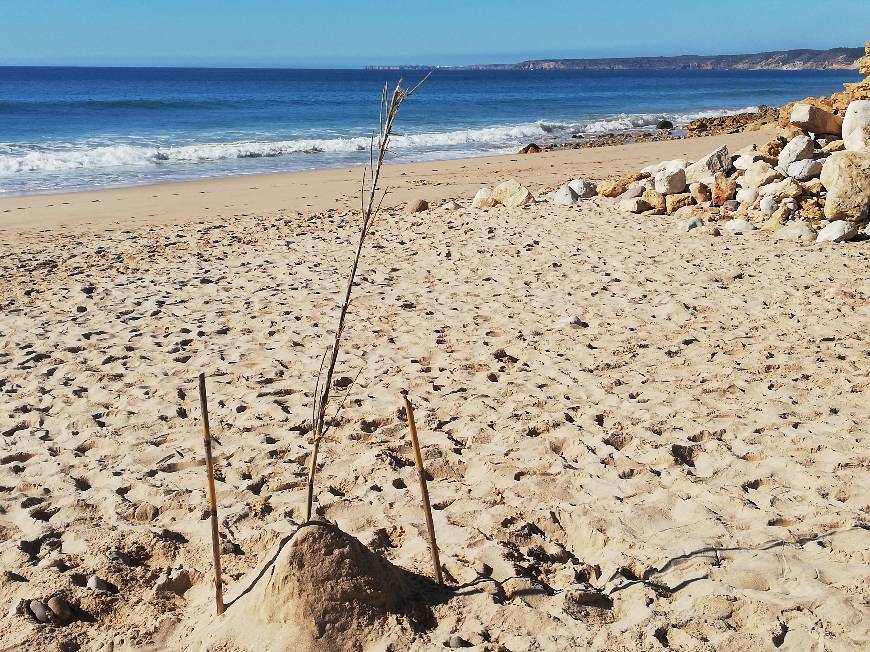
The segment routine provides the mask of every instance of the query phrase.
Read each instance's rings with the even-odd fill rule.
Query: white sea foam
[[[25,173],[80,171],[189,163],[203,163],[233,159],[243,159],[319,153],[350,156],[368,151],[370,139],[366,137],[335,138],[193,144],[171,147],[160,147],[129,144],[56,144],[40,146],[0,145],[0,176],[14,176]],[[624,114],[601,119],[572,122],[540,121],[522,124],[440,132],[393,135],[391,149],[404,157],[459,150],[469,153],[496,151],[531,140],[550,140],[576,133],[591,135],[652,128],[663,118],[679,124],[699,117],[712,117],[755,110],[755,106],[737,110],[714,110],[691,113]]]

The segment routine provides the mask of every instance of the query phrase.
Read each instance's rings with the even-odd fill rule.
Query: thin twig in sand
[[[380,210],[386,191],[381,191],[378,184],[393,128],[393,124],[402,103],[415,92],[428,79],[428,74],[413,88],[404,88],[400,79],[390,95],[386,84],[382,92],[377,142],[372,138],[370,149],[371,169],[364,170],[361,192],[361,216],[360,235],[350,271],[333,341],[327,350],[321,370],[318,374],[315,390],[312,420],[313,445],[309,463],[307,490],[306,521],[311,521],[315,478],[319,446],[324,434],[332,381],[358,266],[365,240],[374,221]],[[369,186],[366,190],[366,179],[369,179]]]
[[[430,548],[436,581],[439,585],[443,584],[439,555],[435,533],[430,502],[425,474],[412,406],[407,395],[403,394],[405,407],[418,475],[424,512],[429,536]]]
[[[205,373],[199,373],[199,391],[202,414],[203,434],[206,462],[207,480],[211,518],[211,529],[215,576],[215,592],[216,610],[218,615],[223,614],[225,609],[222,590],[220,551],[216,494],[214,479],[214,468],[213,464],[210,428],[209,424],[205,380]]]

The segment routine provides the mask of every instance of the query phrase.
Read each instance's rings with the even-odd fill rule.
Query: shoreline
[[[345,167],[244,175],[208,179],[171,182],[47,194],[0,197],[0,234],[44,228],[81,228],[89,230],[146,223],[163,224],[215,218],[227,219],[244,215],[281,211],[318,212],[338,208],[355,207],[362,166]],[[448,199],[470,198],[481,185],[494,184],[513,176],[523,179],[534,192],[561,183],[566,173],[598,180],[632,171],[649,163],[670,158],[698,158],[720,143],[736,149],[751,143],[762,143],[770,137],[769,131],[757,131],[571,149],[565,148],[534,154],[511,154],[407,163],[390,164],[384,167],[384,187],[390,188],[384,207],[395,208],[414,198],[425,198],[433,206]]]

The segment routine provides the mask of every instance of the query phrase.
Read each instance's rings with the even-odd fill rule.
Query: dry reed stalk
[[[431,508],[424,468],[412,406],[407,396],[403,394],[406,412],[418,475],[422,499],[422,503],[428,531],[430,547],[436,582],[443,586],[442,572],[440,566],[439,553],[435,534]]]
[[[333,376],[339,352],[339,348],[349,308],[353,286],[365,240],[386,196],[386,190],[380,191],[378,183],[392,132],[394,121],[403,102],[409,97],[429,78],[427,74],[418,84],[411,88],[403,88],[401,78],[390,95],[386,83],[382,92],[377,141],[372,137],[370,148],[370,166],[363,170],[360,201],[361,221],[359,238],[349,275],[333,341],[324,354],[315,387],[312,417],[313,446],[309,462],[307,489],[306,522],[311,520],[313,504],[314,487],[319,447],[326,429],[326,418]]]
[[[211,528],[215,575],[215,592],[216,610],[218,615],[224,614],[225,608],[222,590],[220,550],[217,507],[210,429],[208,417],[205,377],[204,373],[199,374],[199,392],[203,423],[203,434],[206,462],[207,480],[211,518]]]

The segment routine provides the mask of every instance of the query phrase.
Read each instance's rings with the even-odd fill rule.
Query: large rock
[[[769,196],[779,200],[787,197],[796,198],[800,196],[804,193],[804,189],[802,185],[791,178],[784,178],[786,179],[766,185],[759,188],[759,194],[763,197]]]
[[[641,172],[649,173],[652,177],[658,173],[664,170],[681,168],[684,169],[689,165],[688,161],[680,159],[674,159],[672,160],[668,160],[647,166],[641,169]]]
[[[694,182],[689,187],[689,191],[693,196],[696,202],[700,204],[711,201],[712,195],[710,189],[706,184],[699,182]]]
[[[477,191],[472,201],[472,208],[480,209],[493,207],[498,204],[492,195],[492,190],[486,187],[483,187]]]
[[[665,195],[681,193],[686,189],[686,171],[682,168],[668,168],[657,173],[655,177],[655,191]]]
[[[860,222],[867,218],[870,210],[870,153],[860,153],[849,151],[833,153],[825,162],[821,174],[821,181],[828,192],[824,209],[825,217],[830,220],[846,220],[850,222]]]
[[[820,175],[823,165],[823,160],[815,159],[808,159],[797,161],[789,165],[787,169],[787,175],[799,181],[807,181]]]
[[[737,186],[736,181],[721,173],[717,173],[714,177],[714,182],[711,188],[712,197],[711,201],[713,206],[721,206],[727,201],[735,197]]]
[[[519,207],[528,204],[534,200],[529,190],[515,179],[511,179],[497,185],[492,192],[492,198],[499,203],[507,207]]]
[[[783,175],[765,161],[755,161],[738,180],[743,188],[758,188],[783,178]]]
[[[654,190],[646,190],[641,197],[651,208],[648,210],[652,210],[659,214],[664,214],[666,211],[666,197],[665,195]]]
[[[578,197],[574,190],[570,186],[566,184],[553,193],[551,200],[553,204],[564,206],[572,206],[577,202]]]
[[[833,114],[819,107],[803,103],[797,103],[792,108],[790,119],[790,123],[806,131],[816,134],[840,134],[843,126],[843,118]]]
[[[710,153],[695,163],[686,168],[686,182],[690,184],[696,182],[700,181],[717,173],[727,173],[730,165],[730,159],[727,147],[724,145]]]
[[[830,223],[819,232],[816,241],[819,242],[844,242],[853,239],[858,233],[858,227],[853,223],[848,222],[844,220],[837,220]]]
[[[813,242],[816,238],[816,232],[807,222],[801,221],[794,221],[776,231],[772,237],[773,240],[798,241],[806,241]]]
[[[751,206],[755,203],[759,195],[758,190],[753,188],[742,188],[736,192],[736,200],[741,203],[745,203]]]
[[[616,197],[624,193],[629,187],[637,182],[649,177],[649,173],[641,172],[622,176],[615,180],[604,182],[598,186],[598,194],[607,197]]]
[[[747,170],[758,158],[760,154],[754,153],[739,155],[733,162],[733,167],[738,170]]]
[[[781,172],[785,173],[789,165],[797,161],[813,158],[814,144],[812,139],[805,135],[798,135],[790,140],[787,145],[783,148],[778,157],[778,167]]]
[[[651,208],[647,202],[640,198],[633,198],[629,199],[625,199],[618,202],[617,209],[621,211],[633,213],[641,213]]]
[[[574,179],[568,183],[568,186],[577,194],[578,198],[584,199],[593,197],[597,195],[597,187],[594,182],[583,179]]]
[[[694,199],[691,193],[683,193],[679,194],[666,195],[666,212],[670,215],[680,208],[685,206],[689,206],[694,203]]]
[[[849,151],[862,152],[870,152],[870,100],[855,100],[849,104],[844,118],[842,131],[845,149]]]
[[[758,228],[751,223],[744,219],[731,219],[724,224],[723,228],[733,234],[739,234],[750,233]]]

